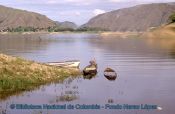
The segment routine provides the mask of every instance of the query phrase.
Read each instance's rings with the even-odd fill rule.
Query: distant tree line
[[[9,28],[3,30],[3,32],[36,32],[44,28],[40,28],[28,27],[24,27],[20,26],[16,28],[11,28],[7,27]]]
[[[110,30],[99,28],[95,28],[85,27],[81,27],[76,30],[77,31],[83,32],[94,31],[96,32],[101,31],[108,31]]]
[[[107,31],[109,30],[98,28],[93,28],[85,27],[81,27],[76,29],[70,28],[61,28],[56,26],[54,27],[50,27],[48,28],[48,32],[60,32],[65,31],[78,32],[89,32],[87,31],[92,32],[90,31],[94,32],[93,31],[95,32],[100,31]]]
[[[37,32],[41,31],[56,32],[62,32],[66,31],[75,32],[94,32],[103,31],[107,31],[109,30],[98,28],[93,28],[85,27],[81,27],[76,29],[70,28],[64,28],[56,26],[52,27],[44,28],[40,28],[28,27],[24,27],[20,26],[16,28],[9,28],[9,27],[6,29],[0,31],[3,32]]]
[[[57,32],[70,31],[72,32],[76,30],[72,28],[64,28],[56,26],[52,27],[48,27],[47,30],[49,32]]]

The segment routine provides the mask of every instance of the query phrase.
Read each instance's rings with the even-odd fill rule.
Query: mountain
[[[78,27],[75,23],[67,21],[63,22],[59,22],[57,21],[56,23],[58,27],[63,28],[77,29]]]
[[[44,15],[43,15],[36,13],[23,10],[16,9],[3,6],[0,5],[0,30],[7,29],[8,27],[11,28],[16,28],[20,26],[25,27],[43,28],[52,27],[50,26],[55,26],[55,22],[48,18]]]
[[[89,20],[89,22],[82,26],[85,27],[92,28],[96,28],[107,29],[113,31],[123,31],[121,32],[128,31],[146,31],[148,28],[153,27],[157,27],[163,24],[167,23],[169,17],[174,11],[175,13],[175,3],[155,3],[151,4],[147,4],[139,5],[133,7],[121,9],[113,11],[107,13],[101,14]]]

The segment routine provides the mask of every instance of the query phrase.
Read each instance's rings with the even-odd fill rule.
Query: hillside
[[[89,22],[82,26],[85,27],[94,28],[98,28],[107,29],[113,31],[119,31],[123,32],[130,31],[146,31],[148,28],[153,27],[157,27],[163,24],[167,23],[167,21],[170,15],[174,12],[175,12],[175,4],[173,3],[156,3],[152,4],[148,4],[138,5],[133,7],[121,9],[113,11],[103,14],[97,16],[89,20]]]
[[[75,23],[67,21],[63,22],[59,22],[57,21],[56,23],[58,27],[62,28],[66,28],[64,29],[68,28],[73,29],[77,29],[77,25]]]
[[[45,16],[37,13],[27,11],[16,9],[10,8],[3,6],[0,5],[0,30],[7,29],[8,27],[11,28],[16,28],[20,26],[25,27],[42,28],[46,28],[51,26],[55,26],[55,25],[54,21],[53,21]]]
[[[149,38],[147,37],[152,38],[174,38],[175,36],[175,23],[173,23],[171,24],[166,25],[156,28],[154,28],[154,29],[147,32],[143,34],[143,37]]]

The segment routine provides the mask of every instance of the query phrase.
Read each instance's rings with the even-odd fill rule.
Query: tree
[[[173,23],[175,22],[175,13],[173,14],[169,17],[170,22]]]

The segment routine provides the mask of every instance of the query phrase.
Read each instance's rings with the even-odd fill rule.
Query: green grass
[[[69,69],[52,66],[50,66],[43,64],[37,63],[32,61],[28,61],[20,58],[8,56],[3,54],[0,54],[0,99],[3,95],[4,97],[3,93],[7,94],[8,93],[13,93],[21,91],[31,90],[39,86],[47,83],[56,82],[64,79],[70,76],[75,76],[80,75],[80,71],[76,69]]]

